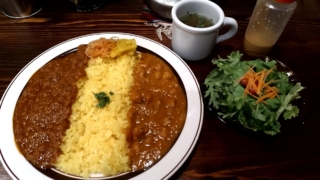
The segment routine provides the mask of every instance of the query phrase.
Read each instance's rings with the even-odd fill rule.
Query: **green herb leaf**
[[[100,92],[98,93],[93,93],[95,97],[98,101],[98,102],[96,106],[98,108],[102,108],[106,106],[106,105],[110,103],[110,99],[105,92]],[[111,95],[113,95],[113,92],[108,93]]]

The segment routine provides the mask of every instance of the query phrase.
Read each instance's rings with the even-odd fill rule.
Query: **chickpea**
[[[132,102],[135,103],[141,103],[142,102],[142,98],[140,94],[139,93],[135,93],[133,92],[129,94],[129,96]]]
[[[153,103],[155,108],[159,108],[161,104],[161,101],[159,100],[157,100]]]
[[[177,90],[173,88],[169,90],[168,95],[171,97],[176,97],[177,95]]]
[[[145,78],[145,70],[144,72],[143,70],[139,72],[139,76],[142,78]]]
[[[173,78],[171,73],[170,73],[166,71],[165,73],[164,71],[163,78],[163,79],[168,80]]]
[[[154,75],[155,79],[157,79],[157,80],[161,77],[161,73],[159,72],[155,72]]]
[[[174,108],[176,104],[175,99],[171,98],[167,101],[166,106],[169,108]]]
[[[166,139],[168,135],[168,131],[167,133],[166,128],[162,128],[159,132],[158,136],[159,136],[160,139]]]
[[[157,71],[161,71],[163,68],[161,64],[157,64],[155,67],[155,68]]]
[[[170,124],[171,122],[169,118],[167,117],[166,117],[163,119],[164,123],[165,127],[166,126]]]

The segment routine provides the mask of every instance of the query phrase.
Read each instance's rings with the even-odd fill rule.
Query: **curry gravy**
[[[128,114],[130,125],[127,134],[127,138],[130,144],[130,152],[131,166],[133,171],[143,170],[151,166],[164,156],[170,149],[182,130],[186,117],[186,112],[187,106],[185,94],[177,78],[169,66],[163,61],[155,55],[147,53],[142,53],[142,59],[135,65],[133,74],[134,78],[134,84],[131,89],[129,94],[132,104]]]
[[[76,85],[77,80],[86,76],[85,67],[87,66],[88,58],[85,54],[86,45],[81,45],[76,52],[70,54],[50,61],[36,72],[30,79],[27,84],[17,102],[13,118],[13,129],[16,143],[20,151],[29,162],[38,168],[45,169],[51,167],[61,153],[60,146],[65,135],[65,131],[69,128],[69,117],[72,111],[71,107],[76,99],[78,89]]]

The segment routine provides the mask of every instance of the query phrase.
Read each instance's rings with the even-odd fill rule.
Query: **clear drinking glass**
[[[32,16],[37,13],[43,8],[45,0],[0,0],[0,7],[4,15],[11,18],[26,18]]]

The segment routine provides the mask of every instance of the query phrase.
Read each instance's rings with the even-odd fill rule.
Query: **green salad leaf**
[[[285,120],[291,119],[298,116],[299,112],[298,107],[292,104],[293,100],[300,98],[299,92],[306,88],[300,85],[301,83],[292,84],[289,80],[288,75],[284,72],[278,71],[276,67],[277,65],[277,61],[273,60],[267,62],[260,59],[258,59],[247,61],[241,61],[242,54],[238,51],[232,53],[225,59],[220,57],[211,62],[218,67],[209,73],[204,82],[206,89],[204,97],[208,99],[209,106],[212,106],[217,112],[218,116],[223,119],[233,121],[239,123],[244,127],[253,131],[262,131],[267,134],[274,135],[280,132],[281,125],[278,119],[281,117]],[[273,85],[278,89],[277,97],[264,100],[264,103],[257,103],[255,98],[251,96],[244,96],[245,87],[239,83],[239,79],[248,71],[248,67],[254,67],[255,71],[257,72],[274,68],[266,78],[266,82],[274,81]]]

